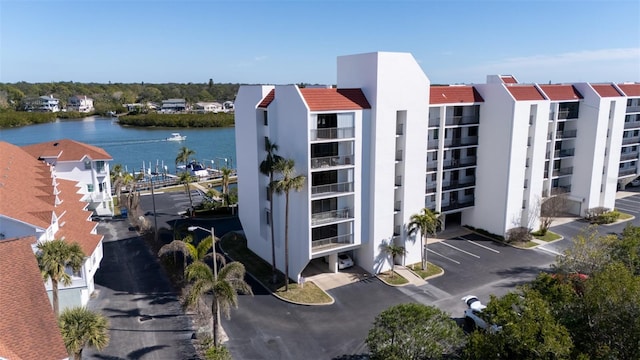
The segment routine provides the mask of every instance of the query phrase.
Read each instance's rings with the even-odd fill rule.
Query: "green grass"
[[[561,237],[560,235],[555,233],[548,230],[544,236],[536,235],[534,233],[534,237],[539,240],[543,241],[548,242],[560,239]]]
[[[405,278],[396,272],[387,271],[387,272],[380,273],[377,275],[380,279],[389,284],[394,285],[403,285],[408,283],[409,281]]]
[[[423,271],[422,268],[421,263],[418,263],[410,265],[408,267],[417,274],[424,279],[432,276],[440,274],[443,270],[443,269],[436,265],[427,262],[427,268]]]
[[[514,244],[514,245],[519,247],[530,248],[539,245],[538,243],[531,241],[529,241],[525,243],[520,243]]]
[[[289,282],[289,291],[284,291],[285,285],[284,278],[284,274],[278,271],[278,282],[274,284],[271,283],[272,277],[272,266],[247,248],[245,237],[234,233],[229,233],[221,238],[220,243],[222,248],[233,259],[242,263],[245,267],[246,271],[252,275],[262,284],[271,291],[283,298],[291,301],[308,304],[324,304],[331,303],[332,299],[323,291],[311,282],[305,283],[304,287],[299,287],[297,283]]]
[[[618,221],[623,220],[628,220],[634,217],[630,214],[622,212],[620,212],[620,215]]]

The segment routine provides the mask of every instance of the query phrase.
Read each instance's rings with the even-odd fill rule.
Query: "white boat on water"
[[[166,138],[167,141],[182,141],[186,140],[186,136],[179,135],[181,134],[179,133],[173,133],[172,132],[171,137]]]

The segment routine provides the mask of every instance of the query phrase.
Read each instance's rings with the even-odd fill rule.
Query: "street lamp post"
[[[217,283],[218,278],[217,271],[218,273],[217,266],[217,256],[215,246],[215,232],[212,226],[210,230],[199,226],[189,226],[187,229],[192,232],[198,229],[210,233],[212,238],[213,263],[214,282]],[[214,291],[213,301],[217,303],[215,305],[216,310],[216,314],[214,314],[215,318],[215,322],[214,326],[219,328],[220,320],[220,311],[219,306],[216,301],[218,301]],[[216,329],[214,329],[214,333],[217,333]]]
[[[155,197],[154,190],[153,175],[151,175],[150,180],[153,209],[154,225],[154,240],[156,244],[158,240],[158,232],[157,219],[156,210]]]

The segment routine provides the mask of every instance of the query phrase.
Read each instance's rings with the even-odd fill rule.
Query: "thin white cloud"
[[[523,57],[508,58],[492,63],[487,64],[488,67],[503,67],[516,68],[548,66],[562,66],[575,63],[579,63],[599,61],[606,61],[635,59],[640,61],[640,48],[620,48],[618,49],[609,49],[591,50],[550,55],[538,55]]]
[[[258,56],[254,58],[254,61],[259,62],[266,60],[268,57],[264,55],[260,56]]]

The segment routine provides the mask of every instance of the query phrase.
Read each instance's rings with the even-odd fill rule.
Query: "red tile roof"
[[[270,103],[274,100],[275,96],[275,89],[272,89],[267,95],[261,102],[258,106],[260,108],[264,108],[268,107]]]
[[[93,160],[112,160],[112,157],[105,151],[98,147],[68,139],[61,139],[48,142],[24,146],[22,148],[36,158],[57,158],[57,161],[80,161],[86,156]]]
[[[370,109],[370,104],[360,89],[346,89],[324,88],[301,88],[300,91],[311,111],[345,110],[351,110]]]
[[[77,182],[58,178],[54,187],[50,167],[43,161],[39,161],[19,147],[5,142],[0,142],[0,213],[8,217],[46,230],[51,224],[54,216],[58,217],[60,227],[54,236],[70,242],[78,242],[87,256],[91,256],[103,237],[92,233],[97,224],[89,220],[92,212],[85,210],[88,203],[81,201],[83,195],[78,193]],[[61,202],[56,205],[56,198]]]
[[[33,236],[28,238],[0,240],[0,263],[2,267],[0,274],[0,303],[2,307],[2,316],[0,316],[0,357],[23,360],[60,359],[68,358],[52,307],[46,292],[44,285],[31,244],[37,242]]]
[[[535,86],[531,85],[515,85],[513,86],[507,86],[506,88],[517,101],[545,100],[545,98],[538,90]]]
[[[581,94],[571,85],[557,85],[539,85],[542,90],[549,100],[555,101],[559,101],[578,100],[583,98]]]
[[[505,76],[500,76],[500,80],[501,79],[503,83],[508,84],[516,84],[519,82],[513,76],[509,75],[503,75]]]
[[[591,84],[594,90],[598,93],[600,97],[619,97],[623,95],[611,84]]]
[[[466,103],[484,102],[483,99],[473,86],[430,86],[430,104]]]
[[[635,83],[631,84],[618,84],[618,87],[623,91],[626,96],[631,97],[640,97],[640,83]]]
[[[53,181],[49,167],[46,163],[39,161],[17,146],[4,142],[0,142],[0,213],[11,218],[45,229],[50,226],[53,213],[55,209],[55,201]]]

